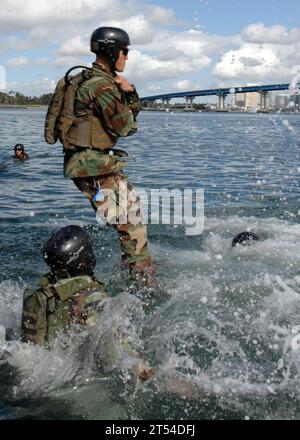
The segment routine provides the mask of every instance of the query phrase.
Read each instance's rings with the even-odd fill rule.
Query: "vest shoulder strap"
[[[26,342],[32,342],[39,345],[43,345],[47,338],[47,327],[49,312],[49,301],[55,303],[55,295],[51,290],[46,287],[44,288],[40,288],[34,291],[25,291],[22,316],[22,340]]]
[[[63,279],[54,284],[54,288],[56,292],[60,299],[60,300],[65,301],[71,298],[76,294],[86,289],[88,289],[91,284],[91,278],[88,276],[80,276],[67,279]]]

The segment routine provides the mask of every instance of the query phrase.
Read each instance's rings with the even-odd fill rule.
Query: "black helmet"
[[[55,273],[60,272],[67,274],[67,276],[92,275],[96,262],[92,247],[92,241],[88,233],[81,227],[75,225],[71,225],[62,228],[58,231],[51,235],[44,245],[43,250],[43,256],[45,261]]]
[[[101,27],[96,29],[93,33],[91,37],[90,46],[91,51],[98,55],[107,57],[111,62],[115,63],[118,58],[120,49],[130,45],[130,40],[128,34],[123,30],[119,28],[111,27]]]
[[[16,144],[14,148],[15,153],[18,149],[19,150],[23,152],[24,152],[24,145],[22,144]]]
[[[259,238],[256,234],[252,232],[245,231],[235,236],[232,242],[232,247],[234,247],[237,245],[250,245],[258,241],[260,239]]]

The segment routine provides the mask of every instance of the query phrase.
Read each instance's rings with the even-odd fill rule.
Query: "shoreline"
[[[206,113],[231,114],[236,114],[240,115],[245,114],[273,114],[300,115],[300,112],[293,112],[281,110],[281,111],[276,110],[258,111],[252,111],[254,112],[249,111],[215,110],[211,110],[185,109],[187,110],[181,109],[150,109],[142,108],[143,109],[140,111],[148,112],[173,113],[203,113],[208,114]]]
[[[48,108],[48,105],[37,104],[35,105],[26,105],[8,104],[0,104],[0,109],[24,109],[41,108]]]
[[[142,108],[141,111],[148,112],[173,113],[216,113],[220,114],[222,113],[229,114],[227,113],[234,114],[291,114],[296,115],[300,114],[300,112],[293,112],[282,110],[283,111],[274,110],[270,110],[262,111],[260,110],[255,112],[247,111],[218,110],[209,110],[187,109],[178,109],[174,108],[166,109],[152,109]],[[47,109],[49,105],[38,104],[28,105],[6,104],[0,104],[0,110],[11,109],[19,109],[23,110],[30,109]]]

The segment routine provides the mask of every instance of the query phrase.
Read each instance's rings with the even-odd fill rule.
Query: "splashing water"
[[[166,294],[164,299],[147,309],[141,300],[128,293],[120,281],[119,247],[113,231],[98,227],[88,204],[69,182],[61,178],[61,159],[58,152],[43,145],[37,149],[44,114],[31,112],[17,117],[10,133],[20,130],[31,140],[29,148],[36,152],[29,161],[16,168],[4,156],[13,140],[2,131],[7,148],[0,151],[5,166],[0,169],[10,202],[4,198],[0,218],[4,234],[1,244],[0,323],[9,335],[10,342],[1,343],[0,358],[1,405],[0,418],[15,418],[162,419],[273,418],[298,419],[300,415],[299,328],[300,309],[299,246],[299,177],[297,173],[300,122],[296,116],[285,115],[286,124],[276,115],[221,115],[141,114],[139,134],[130,140],[131,152],[138,160],[129,166],[128,173],[137,186],[151,187],[154,182],[162,187],[205,186],[205,229],[202,236],[185,237],[183,227],[149,225],[149,236],[159,278]],[[41,245],[52,231],[72,222],[83,224],[92,236],[97,260],[96,274],[107,283],[116,296],[104,305],[93,333],[71,334],[57,339],[52,351],[19,342],[23,290],[47,271],[40,253]],[[252,246],[231,248],[233,236],[245,230],[256,232],[260,240]],[[157,369],[154,379],[143,383],[137,379],[136,369],[144,358]],[[123,342],[125,338],[140,356],[130,355]],[[147,146],[141,155],[141,145]]]
[[[266,219],[231,217],[222,219],[218,218],[207,218],[202,241],[198,250],[170,252],[165,273],[165,287],[170,297],[165,303],[146,316],[141,300],[124,292],[109,300],[99,315],[97,326],[92,334],[70,335],[57,340],[51,353],[43,348],[17,342],[8,343],[2,348],[10,353],[9,364],[18,371],[18,382],[14,387],[14,400],[26,397],[56,399],[68,395],[69,403],[76,407],[88,390],[104,388],[104,394],[114,412],[145,418],[149,414],[144,399],[151,397],[151,410],[157,413],[161,400],[176,402],[175,408],[170,406],[164,417],[178,414],[183,404],[188,418],[195,415],[196,408],[202,419],[233,415],[238,418],[298,417],[300,397],[299,368],[300,352],[297,342],[300,313],[300,278],[297,274],[300,261],[297,245],[300,234],[300,226],[275,219]],[[140,360],[128,354],[122,344],[124,334],[134,348],[155,365],[157,372],[153,381],[142,385],[132,372]],[[251,247],[230,248],[233,235],[247,227],[257,232],[261,240]],[[1,289],[7,291],[5,299],[20,295],[20,288],[2,282]],[[159,246],[153,250],[158,255],[169,250]],[[294,400],[293,408],[288,406],[291,394]],[[96,417],[89,407],[88,417]],[[11,318],[16,326],[13,312]],[[12,326],[8,319],[5,324]],[[115,409],[113,402],[117,398]]]

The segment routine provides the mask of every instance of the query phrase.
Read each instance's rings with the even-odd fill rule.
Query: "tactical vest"
[[[60,280],[53,284],[51,284],[48,276],[44,276],[38,284],[39,288],[36,290],[26,290],[24,296],[22,323],[22,339],[25,343],[30,341],[36,344],[41,345],[49,342],[61,332],[66,331],[73,325],[93,327],[94,323],[94,310],[100,302],[108,296],[103,285],[94,278],[87,276],[83,276]]]
[[[93,108],[92,101],[90,107],[76,112],[75,107],[75,101],[76,93],[80,85],[86,81],[99,81],[100,75],[92,69],[86,68],[81,72],[69,78],[69,74],[72,70],[82,66],[76,66],[69,70],[64,77],[59,81],[53,94],[48,109],[45,121],[45,130],[44,134],[46,142],[50,144],[55,144],[58,138],[66,150],[75,148],[71,147],[92,148],[103,150],[114,147],[117,141],[117,137],[108,132],[103,125],[99,115]]]
[[[29,155],[28,154],[24,152],[21,156],[17,156],[15,155],[11,156],[13,159],[18,160],[22,160],[20,161],[24,160],[29,159]]]

